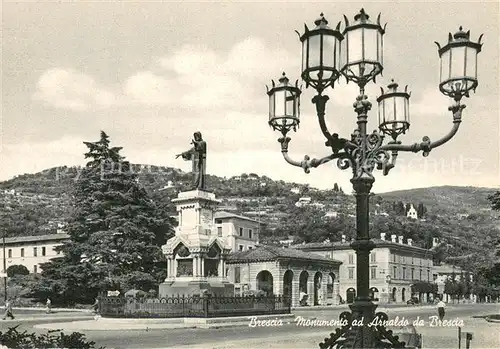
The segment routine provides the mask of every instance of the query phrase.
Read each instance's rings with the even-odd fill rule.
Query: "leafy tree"
[[[500,210],[500,191],[498,191],[492,194],[487,197],[491,204],[492,211],[493,210]]]
[[[12,265],[7,268],[7,275],[8,277],[12,277],[16,275],[29,275],[30,273],[26,266],[22,265]]]
[[[339,192],[339,187],[337,183],[334,183],[333,191],[335,192]]]
[[[148,194],[137,182],[137,176],[131,168],[129,163],[120,153],[122,147],[111,147],[109,137],[102,131],[98,142],[84,142],[88,149],[85,158],[90,160],[83,169],[79,178],[75,183],[73,194],[74,198],[72,215],[66,229],[71,239],[57,249],[62,252],[62,257],[56,258],[42,265],[42,278],[34,291],[36,296],[41,297],[51,296],[61,301],[86,302],[92,301],[99,291],[109,288],[124,291],[132,288],[148,290],[155,287],[164,276],[163,256],[160,248],[171,234],[171,224]]]

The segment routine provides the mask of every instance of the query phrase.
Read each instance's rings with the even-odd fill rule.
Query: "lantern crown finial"
[[[396,92],[397,89],[399,85],[393,80],[395,79],[391,79],[391,83],[387,86],[391,91],[392,89],[392,92]]]
[[[281,78],[280,76],[279,82],[283,85],[287,85],[289,81],[290,80],[286,77],[286,73],[284,72],[283,71]]]
[[[465,32],[464,33],[462,25],[461,27],[460,25],[459,30],[459,31],[454,34],[453,37],[456,40],[469,40],[470,32]]]
[[[316,22],[314,22],[317,27],[321,27],[322,28],[327,26],[328,22],[324,16],[323,12],[322,11],[319,18],[314,21]]]
[[[355,15],[354,20],[359,22],[364,23],[368,21],[369,17],[364,10],[364,8],[362,8],[359,13]]]

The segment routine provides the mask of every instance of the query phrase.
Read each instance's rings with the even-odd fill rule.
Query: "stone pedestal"
[[[229,282],[225,274],[225,259],[231,250],[224,239],[217,236],[217,232],[214,226],[214,212],[220,201],[215,198],[215,194],[198,189],[179,193],[177,199],[172,200],[177,206],[179,225],[176,229],[174,237],[168,240],[162,249],[167,259],[167,277],[159,288],[159,297],[166,297],[177,294],[186,296],[208,292],[215,295],[234,296],[234,285]]]

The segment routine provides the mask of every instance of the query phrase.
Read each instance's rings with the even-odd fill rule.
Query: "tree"
[[[337,183],[334,183],[333,191],[335,192],[339,192],[339,188]]]
[[[137,181],[137,177],[130,165],[120,153],[122,147],[111,147],[109,137],[103,131],[98,142],[84,142],[88,149],[85,158],[90,160],[83,169],[73,188],[73,212],[66,229],[71,239],[56,249],[62,252],[62,257],[53,259],[42,265],[42,277],[34,293],[40,297],[49,295],[61,301],[86,302],[92,301],[99,291],[111,288],[124,292],[131,288],[148,290],[155,287],[165,275],[164,259],[160,247],[171,234],[171,223],[160,211],[155,203]]]
[[[500,191],[496,191],[496,192],[488,196],[487,199],[490,201],[492,210],[500,210]]]
[[[8,267],[6,272],[8,277],[12,277],[16,275],[29,275],[30,273],[26,266],[22,265],[12,265]]]

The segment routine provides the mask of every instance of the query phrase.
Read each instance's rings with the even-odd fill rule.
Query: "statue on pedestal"
[[[193,189],[205,189],[206,158],[206,153],[207,149],[206,142],[202,139],[202,135],[199,131],[194,133],[194,138],[191,143],[193,146],[192,148],[180,154],[176,155],[176,158],[181,157],[187,161],[192,161],[193,183]]]

